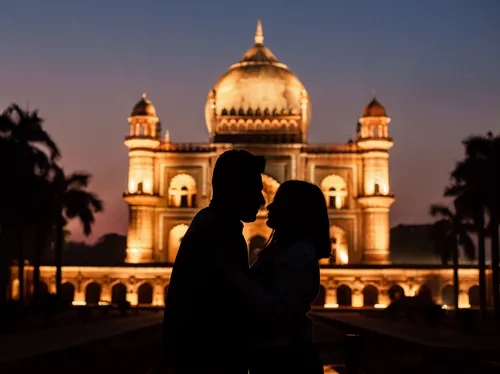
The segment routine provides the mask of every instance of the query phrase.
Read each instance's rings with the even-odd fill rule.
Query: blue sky
[[[309,141],[343,143],[353,136],[359,115],[374,91],[392,118],[390,133],[396,143],[391,154],[391,187],[397,198],[392,214],[392,223],[427,222],[429,204],[441,200],[442,191],[453,165],[462,155],[461,140],[470,134],[499,130],[500,106],[500,2],[493,0],[459,0],[299,1],[295,0],[241,1],[93,1],[75,2],[18,0],[0,13],[0,108],[13,102],[39,109],[48,129],[62,148],[65,166],[70,170],[86,170],[94,174],[93,187],[106,201],[106,213],[99,218],[95,236],[111,231],[126,232],[126,207],[120,198],[127,180],[127,151],[122,142],[128,130],[126,117],[144,90],[156,105],[164,127],[170,130],[172,141],[207,141],[203,112],[206,95],[219,76],[251,46],[257,17],[263,20],[266,45],[297,74],[310,94],[313,110]]]

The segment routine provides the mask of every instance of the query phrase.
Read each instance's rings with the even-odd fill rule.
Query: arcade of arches
[[[358,269],[325,268],[321,269],[321,291],[315,304],[330,307],[383,307],[402,295],[413,296],[419,293],[427,294],[438,303],[453,306],[452,269],[399,269],[395,268],[377,269]],[[171,272],[171,267],[150,267],[146,268],[118,267],[109,268],[87,267],[70,267],[63,267],[63,293],[68,300],[77,303],[119,302],[126,299],[133,305],[146,305],[163,306]],[[459,303],[460,307],[479,306],[479,290],[477,284],[477,269],[460,269],[460,287]],[[41,266],[43,288],[55,293],[55,268],[50,266]],[[13,278],[11,282],[11,293],[15,296],[19,286],[17,279]],[[27,267],[28,280],[33,268]],[[11,274],[18,274],[15,270]]]

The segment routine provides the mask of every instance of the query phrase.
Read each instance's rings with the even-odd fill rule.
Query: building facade
[[[393,294],[414,295],[419,292],[429,292],[437,302],[450,304],[452,300],[452,269],[435,266],[394,266],[390,264],[389,233],[390,229],[389,212],[394,200],[389,181],[389,151],[393,144],[389,130],[390,119],[384,107],[374,98],[362,111],[352,140],[345,144],[310,144],[307,139],[312,111],[309,95],[297,76],[265,46],[262,25],[259,20],[253,44],[238,62],[230,66],[208,93],[204,112],[210,141],[202,144],[171,143],[169,132],[161,128],[159,113],[145,94],[134,107],[128,119],[130,125],[125,144],[129,150],[128,184],[123,196],[130,213],[125,267],[63,267],[64,288],[76,302],[116,301],[125,298],[133,304],[163,305],[173,263],[181,240],[195,214],[210,201],[212,172],[215,161],[220,154],[231,148],[243,148],[267,158],[266,170],[262,176],[266,201],[271,201],[280,183],[290,179],[307,180],[320,186],[328,206],[331,225],[332,259],[323,264],[321,272],[322,293],[318,299],[318,304],[330,306],[369,307],[388,305]],[[271,231],[265,225],[266,211],[263,207],[254,223],[245,224],[244,233],[248,243],[250,256],[263,245]],[[460,269],[460,306],[465,307],[478,304],[477,268]],[[54,267],[41,267],[42,277],[50,291],[55,289]]]
[[[362,113],[354,140],[344,144],[309,144],[307,138],[312,113],[309,96],[303,84],[284,63],[280,62],[264,43],[262,24],[258,22],[253,46],[210,88],[205,107],[205,115],[210,141],[204,144],[187,144],[171,143],[168,131],[162,137],[160,120],[155,107],[145,94],[133,109],[129,118],[130,132],[124,143],[129,149],[129,179],[124,198],[130,209],[127,251],[127,262],[136,264],[154,262],[173,263],[182,237],[196,212],[208,204],[211,196],[211,177],[214,164],[218,156],[227,149],[242,148],[266,157],[267,163],[263,177],[264,192],[267,203],[271,201],[280,183],[290,179],[307,180],[320,186],[324,193],[330,214],[333,262],[340,264],[389,264],[389,210],[394,200],[389,183],[389,149],[394,145],[389,133],[390,119],[382,105],[374,98]],[[270,232],[266,225],[266,210],[264,206],[256,222],[245,225],[244,234],[252,252],[264,243]]]

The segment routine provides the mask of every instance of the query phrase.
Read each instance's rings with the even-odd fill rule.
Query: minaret
[[[124,194],[124,200],[129,206],[129,224],[127,236],[127,248],[126,263],[137,263],[150,262],[154,260],[153,235],[154,207],[158,202],[158,196],[155,192],[154,179],[154,161],[155,151],[161,143],[161,131],[155,107],[143,92],[141,99],[134,107],[128,121],[130,125],[130,131],[124,143],[129,149],[129,160],[128,187]]]
[[[390,263],[389,237],[390,233],[390,208],[395,200],[390,191],[389,178],[389,150],[393,145],[393,141],[388,135],[388,125],[391,120],[387,115],[385,108],[374,97],[364,110],[362,116],[359,120],[357,138],[357,145],[362,150],[363,168],[363,183],[360,195],[357,200],[363,211],[364,253],[363,262],[373,264],[385,264]]]

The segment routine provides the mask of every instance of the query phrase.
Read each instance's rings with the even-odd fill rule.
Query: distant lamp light
[[[340,251],[339,254],[339,259],[341,264],[347,264],[348,262],[348,256],[346,252],[344,251]]]
[[[338,308],[339,306],[339,304],[335,303],[328,303],[323,305],[325,306],[323,307],[328,308]]]
[[[135,181],[131,180],[130,182],[129,180],[129,184],[128,189],[130,193],[131,193],[135,192],[136,188],[136,184]]]

